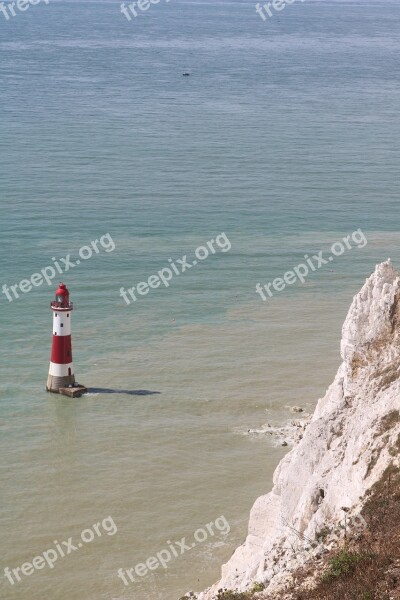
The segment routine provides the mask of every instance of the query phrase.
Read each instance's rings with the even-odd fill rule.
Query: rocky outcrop
[[[220,588],[244,591],[256,581],[265,583],[268,591],[279,590],[293,571],[307,560],[309,546],[317,546],[313,552],[318,552],[318,531],[331,531],[344,517],[343,508],[349,516],[359,512],[367,492],[391,463],[399,465],[400,425],[400,279],[389,260],[377,266],[374,272],[354,298],[343,327],[341,347],[342,363],[333,382],[324,398],[320,399],[315,411],[300,440],[279,464],[274,475],[274,485],[271,492],[257,499],[251,511],[247,539],[223,567],[221,580],[209,590],[199,595],[199,600],[212,600]]]
[[[261,428],[247,430],[247,434],[253,436],[272,436],[275,446],[292,446],[298,443],[302,439],[304,432],[311,417],[307,413],[303,413],[303,419],[292,420],[283,426],[275,426],[268,423],[264,424]]]

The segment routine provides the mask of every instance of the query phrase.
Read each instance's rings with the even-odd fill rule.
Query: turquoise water
[[[340,328],[352,297],[376,263],[389,257],[398,265],[399,70],[398,65],[400,6],[395,2],[306,2],[293,4],[265,24],[256,16],[253,2],[161,2],[130,23],[121,15],[119,2],[52,1],[0,22],[1,282],[10,287],[70,253],[76,261],[80,248],[109,232],[116,249],[100,252],[48,284],[35,288],[11,302],[0,292],[2,498],[0,517],[4,568],[18,567],[53,546],[53,540],[79,539],[80,531],[111,515],[119,531],[102,537],[11,586],[5,576],[0,578],[1,596],[9,600],[114,600],[124,598],[174,600],[189,589],[202,589],[217,578],[220,567],[245,536],[249,510],[255,498],[270,489],[272,473],[285,449],[246,434],[248,428],[291,418],[287,407],[297,403],[310,411],[331,380],[339,363]],[[75,306],[72,325],[75,368],[78,380],[96,391],[75,401],[45,393],[51,338],[50,302],[59,279],[66,280]],[[187,537],[222,514],[230,523],[229,535],[213,537],[127,587],[117,577],[117,569],[133,567],[166,547],[167,541]],[[255,290],[256,283],[268,283],[319,251],[359,229],[366,234],[368,245],[354,248],[264,303]],[[192,261],[195,249],[225,231],[232,249],[213,255],[127,307],[119,291],[134,286],[185,254]]]

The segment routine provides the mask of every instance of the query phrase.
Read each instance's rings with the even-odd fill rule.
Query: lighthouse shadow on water
[[[138,396],[143,396],[157,394],[162,393],[158,391],[144,390],[140,389],[136,390],[115,389],[103,388],[88,388],[88,393],[111,394],[122,394]]]

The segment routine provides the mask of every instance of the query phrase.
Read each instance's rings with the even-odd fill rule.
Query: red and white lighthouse
[[[73,368],[71,336],[71,316],[73,309],[73,305],[69,299],[69,292],[64,283],[61,282],[56,292],[55,300],[50,303],[53,314],[53,335],[50,368],[47,383],[47,390],[53,392],[59,392],[61,388],[66,388],[71,385],[75,385],[75,380]]]

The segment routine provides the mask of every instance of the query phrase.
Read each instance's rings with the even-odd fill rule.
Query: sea
[[[310,414],[332,380],[340,363],[341,328],[352,299],[377,264],[389,258],[399,268],[400,4],[397,0],[295,1],[262,20],[253,1],[201,0],[140,1],[126,17],[118,0],[46,0],[0,12],[0,289],[0,360],[1,534],[0,597],[5,600],[176,600],[190,590],[200,591],[217,580],[222,566],[246,536],[250,509],[256,498],[271,489],[274,470],[287,451],[273,436],[250,433],[264,424],[282,425],[294,418],[290,408],[297,405]],[[60,280],[67,285],[73,302],[72,337],[75,374],[90,393],[75,399],[45,392],[53,330],[50,303]]]

